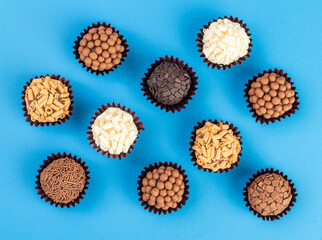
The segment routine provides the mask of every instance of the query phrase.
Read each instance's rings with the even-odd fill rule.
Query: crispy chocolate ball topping
[[[161,103],[168,105],[174,105],[180,102],[183,98],[187,96],[189,89],[190,89],[191,79],[187,71],[177,64],[165,61],[160,64],[156,67],[147,81],[148,86],[150,91],[155,98]]]
[[[252,208],[263,216],[275,216],[279,214],[285,210],[289,205],[291,201],[292,197],[291,188],[288,181],[284,179],[281,175],[273,173],[267,173],[257,177],[251,184],[247,189],[248,193],[248,200]]]
[[[185,187],[185,183],[183,181],[183,175],[176,169],[170,166],[166,167],[161,165],[160,167],[148,172],[145,177],[142,181],[142,186],[141,190],[143,194],[142,197],[143,201],[146,201],[149,206],[153,206],[158,209],[167,210],[170,208],[175,209],[178,203],[182,202]]]
[[[56,203],[68,203],[74,201],[79,195],[83,190],[85,185],[86,179],[86,175],[84,170],[81,165],[70,158],[62,158],[56,160],[51,163],[41,172],[40,177],[40,181],[41,187],[47,196],[52,199]]]
[[[295,92],[292,88],[292,84],[283,77],[275,73],[265,73],[263,77],[258,77],[255,82],[252,83],[249,91],[248,92],[249,97],[249,101],[252,105],[252,107],[256,112],[257,115],[262,116],[266,119],[277,118],[281,116],[286,112],[292,109],[293,105],[295,101]]]
[[[111,28],[107,28],[103,26],[100,26],[95,28],[91,28],[86,35],[85,34],[80,42],[78,50],[80,58],[85,64],[88,67],[95,71],[97,70],[101,71],[108,70],[117,65],[120,64],[121,60],[123,57],[122,53],[125,51],[125,47],[122,45],[122,41],[118,33]]]

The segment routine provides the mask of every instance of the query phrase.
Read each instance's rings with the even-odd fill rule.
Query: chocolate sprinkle
[[[86,176],[85,172],[82,166],[71,158],[65,157],[67,158],[61,158],[56,160],[51,163],[41,172],[40,177],[40,181],[41,187],[48,197],[49,197],[56,203],[68,203],[74,201],[79,195],[83,190],[85,186]]]
[[[168,105],[174,105],[180,102],[184,98],[186,97],[190,88],[191,79],[187,71],[182,68],[178,64],[165,61],[160,64],[156,67],[147,81],[148,86],[150,91],[155,98],[161,103]]]

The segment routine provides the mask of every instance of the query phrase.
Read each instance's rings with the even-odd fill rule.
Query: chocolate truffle
[[[247,55],[250,43],[250,39],[244,27],[240,23],[232,21],[227,18],[219,19],[211,24],[206,28],[203,29],[203,47],[202,52],[209,61],[216,64],[228,65]]]
[[[266,173],[261,175],[254,179],[247,189],[247,195],[248,201],[251,207],[262,216],[276,216],[284,211],[288,207],[290,203],[292,198],[291,187],[288,181],[278,174],[274,173]]]
[[[251,47],[253,46],[251,36],[248,29],[246,24],[241,20],[236,17],[230,16],[231,17],[224,16],[226,17],[215,19],[202,27],[197,35],[197,39],[196,39],[198,50],[201,54],[200,56],[207,65],[212,67],[212,69],[216,68],[225,70],[226,68],[230,68],[245,61],[247,57],[250,57]]]
[[[26,105],[27,112],[32,122],[37,121],[43,123],[53,123],[65,118],[70,112],[71,98],[68,86],[68,84],[64,84],[62,80],[53,79],[48,76],[44,76],[46,77],[35,78],[31,81],[30,85],[26,87],[24,98]]]
[[[179,203],[183,200],[183,197],[185,190],[184,176],[178,170],[171,166],[161,166],[148,172],[142,181],[142,185],[141,189],[142,195],[142,200],[146,202],[148,206],[154,207],[159,210],[175,209]]]
[[[229,124],[224,124],[222,120],[217,124],[207,121],[209,122],[205,122],[204,126],[196,130],[196,136],[192,148],[191,148],[194,152],[196,159],[197,164],[205,169],[210,169],[215,172],[222,170],[228,169],[238,161],[238,156],[241,150],[240,141],[241,137],[235,135]]]
[[[80,58],[84,63],[88,67],[95,71],[103,71],[108,70],[114,67],[120,63],[123,57],[123,52],[125,51],[125,47],[122,42],[120,35],[113,28],[102,26],[96,27],[92,27],[82,38],[79,42],[79,46],[77,50]]]
[[[84,189],[86,180],[86,176],[84,168],[78,163],[74,160],[70,158],[66,157],[55,160],[46,167],[40,174],[40,181],[41,187],[45,194],[50,198],[56,203],[69,203],[74,201]]]
[[[292,88],[292,84],[283,76],[282,76],[273,72],[271,73],[266,73],[262,76],[255,79],[251,84],[249,89],[247,93],[249,102],[252,108],[258,116],[262,116],[266,119],[275,119],[281,117],[285,113],[289,111],[293,108],[293,105],[296,101],[296,93]]]
[[[125,107],[120,105],[121,104],[107,103],[106,105],[102,105],[94,115],[91,122],[87,132],[88,136],[89,143],[97,152],[101,152],[102,155],[106,155],[113,158],[113,159],[117,158],[121,159],[126,157],[130,152],[131,154],[131,149],[134,149],[134,145],[139,137],[140,132],[144,129],[143,124],[131,109]]]
[[[97,117],[92,125],[92,129],[93,137],[97,146],[99,146],[103,151],[107,151],[111,154],[116,154],[127,153],[133,144],[137,137],[138,133],[137,127],[134,122],[133,115],[119,108],[115,107],[110,107],[102,113]]]
[[[182,99],[186,97],[190,88],[191,83],[191,79],[187,71],[177,64],[171,62],[165,61],[157,65],[151,75],[147,81],[148,86],[151,93],[156,99],[159,102],[166,105],[173,105],[177,104],[182,101]]]

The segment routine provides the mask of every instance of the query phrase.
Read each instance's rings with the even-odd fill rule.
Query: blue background
[[[1,129],[0,186],[0,239],[273,239],[322,239],[321,224],[321,144],[321,92],[322,88],[321,73],[321,1],[290,0],[258,1],[190,1],[186,0],[174,1],[123,1],[86,0],[72,1],[18,1],[0,0],[1,35],[0,39],[1,53],[0,123]],[[228,173],[221,174],[205,173],[192,166],[188,150],[191,132],[196,122],[209,118],[227,120],[237,125],[243,138],[243,155],[239,167]],[[154,60],[167,54],[176,56],[188,63],[196,71],[199,78],[198,90],[186,109],[179,113],[166,113],[153,105],[142,95],[140,81],[147,69]],[[203,63],[197,52],[195,40],[199,28],[214,18],[225,15],[232,15],[244,20],[252,33],[254,47],[250,58],[242,64],[225,71],[212,70]],[[70,152],[84,159],[89,167],[91,179],[85,198],[75,208],[67,209],[55,208],[41,199],[34,188],[38,168],[47,155],[61,151]],[[100,105],[114,101],[133,109],[143,122],[146,130],[142,132],[133,152],[123,161],[109,159],[95,152],[88,144],[86,129],[93,114]],[[268,126],[255,122],[246,106],[243,90],[248,79],[265,69],[274,68],[284,69],[295,83],[301,101],[300,110],[291,117]],[[60,74],[70,81],[74,91],[75,105],[74,115],[64,125],[52,127],[32,127],[26,122],[21,109],[21,92],[25,83],[35,75],[48,74]],[[176,213],[164,216],[154,215],[143,209],[138,201],[136,182],[142,168],[157,161],[173,161],[183,166],[190,181],[190,195],[186,206]],[[109,22],[125,36],[130,46],[129,56],[117,71],[103,77],[90,74],[75,60],[72,52],[73,42],[85,27],[99,21]],[[256,217],[245,207],[242,191],[248,178],[260,168],[272,167],[284,171],[294,182],[299,194],[298,200],[290,213],[279,221],[266,222]]]

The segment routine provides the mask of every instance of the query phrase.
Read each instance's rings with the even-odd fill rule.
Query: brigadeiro
[[[141,85],[143,86],[141,90],[144,92],[144,96],[153,103],[161,108],[174,113],[176,111],[181,111],[192,97],[197,89],[196,86],[198,84],[197,79],[198,79],[192,69],[186,64],[185,64],[177,58],[165,56],[166,57],[161,58],[153,63],[143,79]]]
[[[250,112],[252,112],[255,119],[261,123],[265,123],[267,124],[271,122],[273,123],[277,120],[279,121],[286,118],[286,116],[290,116],[295,113],[295,110],[298,110],[298,105],[300,104],[298,101],[299,98],[295,89],[294,84],[291,80],[283,70],[274,69],[274,71],[270,69],[269,70],[254,76],[252,80],[249,80],[247,84],[246,83],[245,95],[248,105],[251,109]]]
[[[136,142],[136,140],[141,131],[144,130],[143,123],[139,121],[139,117],[135,116],[135,112],[132,112],[131,109],[127,109],[123,106],[113,103],[111,104],[102,105],[94,115],[93,120],[88,128],[88,139],[93,148],[102,153],[102,155],[106,155],[109,157],[122,159],[121,158],[128,156],[126,155],[132,151],[130,150],[135,148],[133,146]]]
[[[240,133],[234,125],[227,122],[212,120],[198,122],[191,134],[190,151],[191,160],[194,164],[200,170],[211,172],[221,172],[219,173],[227,172],[238,166],[240,159],[242,147],[241,148],[242,143]]]
[[[154,212],[156,214],[163,214],[175,212],[184,205],[188,199],[189,189],[187,177],[184,170],[179,166],[175,163],[169,162],[159,162],[144,168],[139,177],[138,184],[139,197],[140,195],[139,201],[141,201],[141,205],[150,212]]]
[[[264,220],[277,220],[287,214],[287,212],[291,210],[290,207],[294,206],[294,202],[296,202],[297,193],[292,182],[293,181],[287,178],[289,177],[278,170],[270,169],[257,171],[246,185],[243,195],[245,196],[244,201],[246,201],[246,206],[249,207],[249,210],[254,212],[254,215],[256,215]]]
[[[252,43],[251,35],[245,23],[237,18],[229,17],[225,16],[224,18],[220,18],[216,19],[204,26],[197,35],[197,42],[198,52],[200,52],[204,62],[205,62],[214,69],[215,68],[224,70],[234,65],[240,64],[245,61],[251,51]]]
[[[23,102],[22,102],[24,114],[26,121],[32,126],[47,126],[51,125],[53,126],[57,124],[59,125],[70,119],[70,116],[73,115],[73,102],[74,104],[72,93],[70,82],[65,80],[66,79],[59,76],[61,75],[50,75],[52,76],[47,75],[38,77],[31,78],[29,82],[27,82],[22,93]]]
[[[74,46],[74,52],[76,59],[79,59],[79,63],[82,63],[83,67],[92,73],[96,73],[96,75],[102,75],[107,74],[117,68],[118,65],[121,65],[127,55],[128,49],[128,45],[122,34],[118,34],[120,32],[113,27],[111,27],[111,24],[102,23],[98,22],[97,24],[92,24],[92,27],[89,26],[78,36]]]
[[[88,181],[90,179],[89,174],[88,168],[85,164],[81,159],[66,153],[58,153],[47,157],[47,160],[44,160],[43,165],[40,166],[40,170],[38,172],[36,184],[37,193],[48,202],[52,205],[55,204],[55,206],[68,207],[73,206],[81,200],[85,194],[85,189],[87,189]]]

